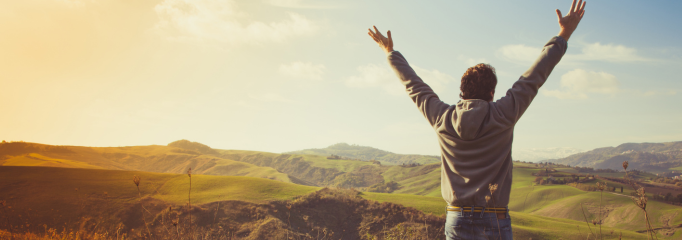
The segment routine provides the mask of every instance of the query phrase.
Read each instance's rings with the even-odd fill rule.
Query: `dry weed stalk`
[[[595,234],[592,231],[590,225],[589,227],[589,222],[587,220],[584,210],[582,203],[581,201],[581,209],[587,226],[588,226],[588,230],[589,229],[591,234]],[[589,233],[587,239],[589,239],[590,234]]]
[[[215,211],[214,216],[213,223],[211,224],[211,228],[214,228],[215,223],[219,209],[220,209],[220,202],[219,200],[218,205]],[[222,195],[220,195],[219,198],[220,200],[222,197]]]
[[[192,219],[191,210],[192,212],[191,205],[191,166],[188,170],[187,174],[189,178],[189,183],[188,200],[189,218],[189,223],[188,221],[190,233],[190,239],[193,239],[192,223]]]
[[[531,181],[531,184],[532,188],[530,192],[528,193],[527,194],[524,200],[523,211],[524,212],[525,212],[525,208],[527,199],[530,193],[532,193],[534,190],[534,186],[535,186]]]
[[[603,238],[602,229],[601,224],[602,226],[602,210],[601,205],[602,207],[603,194],[603,190],[607,187],[606,182],[601,183],[597,182],[597,186],[600,191],[600,196],[599,215],[599,219],[598,224],[599,222],[599,235],[602,240]]]
[[[180,238],[179,227],[179,216],[178,214],[175,220],[171,220],[171,222],[174,226],[176,229],[176,231],[178,239],[182,239]]]
[[[9,220],[7,212],[8,211],[4,209],[9,207],[6,202],[6,200],[2,200],[1,202],[0,200],[0,204],[2,207],[3,211],[3,215],[4,215],[6,220],[8,224],[10,235],[10,239],[14,239],[13,234],[12,225]]]
[[[134,174],[133,181],[137,188],[138,192],[139,202],[142,209],[142,218],[145,225],[145,227],[150,238],[152,236],[151,232],[148,226],[144,213],[146,211],[146,207],[145,209],[142,202],[141,192],[139,187],[141,180],[141,179],[139,176],[135,175]]]
[[[576,225],[578,229],[579,233],[579,235],[582,239],[582,235],[579,225]]]
[[[642,209],[645,215],[645,222],[647,230],[647,235],[648,239],[658,239],[655,231],[652,226],[650,222],[648,213],[646,210],[648,199],[644,187],[639,186],[635,180],[629,176],[627,169],[629,165],[628,161],[624,161],[622,165],[624,169],[625,173],[624,178],[629,185],[635,190],[637,197],[631,197],[635,205]]]

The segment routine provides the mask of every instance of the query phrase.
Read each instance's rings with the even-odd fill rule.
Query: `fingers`
[[[579,1],[576,6],[575,9],[574,11],[573,9],[574,13],[575,13],[579,15],[581,8],[581,7],[583,0],[579,0]]]
[[[580,17],[582,17],[584,13],[585,9],[586,1],[584,2],[583,3],[580,9]]]
[[[392,49],[393,47],[393,43],[390,29],[387,33],[388,37],[389,44],[389,48]]]
[[[556,9],[556,13],[559,21],[561,20],[562,16],[561,11],[558,9]]]
[[[573,0],[570,8],[568,14],[569,15],[574,11],[576,4],[576,0]]]
[[[375,42],[379,42],[378,41],[376,38],[376,37],[373,36],[372,33],[368,33],[368,34]]]
[[[376,27],[377,26],[373,26],[375,30],[377,35],[382,36],[384,35],[382,34],[381,33]]]
[[[369,30],[368,35],[375,41],[377,41],[375,35],[374,37],[374,33],[370,30],[372,29],[367,29]]]
[[[374,40],[378,42],[381,39],[380,34],[376,33],[378,32],[373,32],[371,29],[367,29],[369,30],[368,34],[370,34],[370,35]]]

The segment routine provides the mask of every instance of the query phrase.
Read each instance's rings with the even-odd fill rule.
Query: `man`
[[[410,97],[436,131],[441,149],[441,187],[442,195],[448,205],[446,218],[445,231],[447,239],[512,239],[511,222],[507,207],[512,183],[512,162],[511,153],[514,127],[567,49],[567,41],[584,15],[585,2],[573,0],[569,13],[564,17],[557,8],[556,12],[561,31],[545,45],[539,57],[502,98],[493,102],[494,92],[497,81],[494,68],[486,64],[480,64],[468,69],[461,79],[461,100],[455,105],[449,105],[441,101],[431,88],[420,79],[400,52],[394,51],[391,31],[387,32],[388,38],[384,37],[375,26],[374,32],[370,29],[369,34],[387,54],[389,63],[405,86]]]

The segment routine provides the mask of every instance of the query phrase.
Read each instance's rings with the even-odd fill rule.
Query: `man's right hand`
[[[561,29],[560,30],[559,36],[563,37],[567,42],[570,37],[575,29],[576,29],[584,14],[585,10],[585,4],[587,3],[581,0],[576,4],[576,0],[573,0],[571,7],[567,15],[562,17],[561,11],[557,8],[556,11],[558,17],[558,21]]]
[[[375,31],[374,33],[371,29],[367,29],[370,31],[368,33],[372,38],[387,54],[394,50],[393,47],[393,43],[390,29],[387,33],[388,37],[388,38],[384,37],[380,31],[374,26]]]

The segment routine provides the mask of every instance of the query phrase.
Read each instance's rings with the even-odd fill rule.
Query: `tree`
[[[668,192],[664,197],[664,200],[667,201],[671,201],[673,198],[672,193]]]

